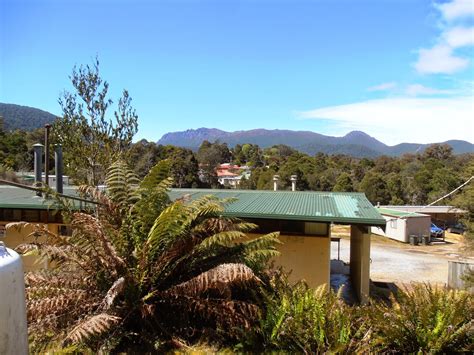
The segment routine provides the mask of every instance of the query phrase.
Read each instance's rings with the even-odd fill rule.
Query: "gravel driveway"
[[[441,242],[426,246],[413,246],[381,237],[373,235],[371,241],[371,280],[376,281],[400,283],[419,282],[428,282],[442,284],[447,283],[448,271],[448,260],[461,260],[460,250],[460,245],[457,241],[453,240],[447,243]],[[349,262],[350,243],[347,234],[343,229],[339,228],[337,232],[333,232],[333,236],[342,236],[340,256],[342,261]],[[337,243],[333,242],[331,245],[331,259],[337,259]]]

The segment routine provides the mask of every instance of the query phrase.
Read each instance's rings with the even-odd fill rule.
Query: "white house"
[[[431,216],[423,214],[390,209],[386,208],[378,208],[379,212],[386,221],[386,227],[385,231],[379,227],[371,227],[371,233],[380,235],[403,242],[408,243],[411,235],[415,235],[420,238],[424,236],[430,236]]]

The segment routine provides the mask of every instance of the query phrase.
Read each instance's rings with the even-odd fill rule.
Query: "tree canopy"
[[[101,78],[99,70],[99,61],[97,57],[91,65],[85,65],[75,66],[70,77],[74,92],[65,91],[58,100],[64,115],[54,123],[53,128],[54,140],[63,146],[65,166],[65,171],[74,176],[76,181],[80,183],[87,183],[94,186],[104,182],[105,173],[112,163],[114,161],[128,152],[138,127],[138,116],[131,105],[132,100],[127,90],[123,90],[122,96],[119,98],[116,110],[111,115],[109,109],[114,102],[108,97],[109,84]]]

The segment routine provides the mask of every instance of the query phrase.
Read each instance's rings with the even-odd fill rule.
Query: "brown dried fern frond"
[[[77,343],[84,342],[93,337],[101,335],[108,331],[115,325],[120,322],[121,318],[116,316],[105,313],[102,313],[89,317],[82,321],[71,330],[67,336],[64,342],[65,344],[72,343]]]
[[[102,222],[93,216],[80,212],[78,213],[74,213],[73,217],[72,226],[78,231],[77,236],[82,237],[86,247],[88,246],[95,250],[99,257],[103,258],[106,263],[104,266],[108,268],[114,276],[117,268],[125,268],[127,263],[121,258],[111,242]],[[98,247],[97,243],[98,241],[102,251]]]
[[[94,201],[98,203],[96,206],[96,211],[98,215],[106,219],[111,223],[117,226],[120,226],[122,218],[121,211],[118,205],[111,200],[108,196],[97,188],[92,186],[82,185],[78,189],[81,195]]]
[[[57,315],[65,314],[71,311],[71,307],[75,307],[77,312],[79,309],[90,308],[96,306],[97,302],[86,292],[82,290],[65,290],[62,293],[55,295],[54,294],[48,297],[42,297],[37,300],[35,299],[27,301],[27,315],[29,319],[38,321],[52,314]]]
[[[70,292],[78,295],[78,300],[83,299],[87,297],[88,291],[86,290],[70,288],[58,287],[47,285],[42,286],[31,286],[26,288],[25,291],[28,299],[31,300],[46,297],[59,296],[66,292]]]
[[[40,286],[47,285],[51,287],[66,288],[88,288],[90,285],[83,276],[79,273],[71,271],[72,272],[64,272],[58,273],[51,270],[44,269],[42,270],[34,271],[26,273],[25,278],[25,283],[26,287]]]
[[[261,282],[259,278],[255,276],[252,270],[248,266],[241,264],[227,263],[229,264],[222,264],[199,275],[187,281],[172,287],[166,291],[167,294],[176,295],[198,296],[211,289],[216,290],[225,295],[229,295],[230,288],[233,286],[246,286]]]
[[[243,301],[235,300],[227,300],[187,296],[182,294],[176,295],[166,301],[170,302],[171,309],[184,314],[188,314],[195,319],[197,317],[203,320],[209,326],[224,330],[230,333],[237,328],[241,328],[248,329],[254,325],[258,320],[260,316],[260,310],[257,305]],[[176,325],[170,324],[171,328]],[[176,324],[179,329],[180,325]]]

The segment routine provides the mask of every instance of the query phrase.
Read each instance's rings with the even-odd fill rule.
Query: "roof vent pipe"
[[[278,189],[279,175],[274,175],[273,177],[274,187],[274,191],[277,191]]]
[[[292,187],[292,191],[296,191],[296,187],[297,175],[291,175],[291,179],[290,177]]]
[[[42,165],[43,145],[38,143],[33,145],[34,151],[34,164],[35,186],[37,187],[41,187],[42,183]],[[42,196],[41,191],[37,191],[37,196]]]
[[[59,193],[63,193],[63,164],[62,151],[62,147],[60,144],[56,144],[58,145],[55,145],[55,164],[56,186],[56,192]]]

